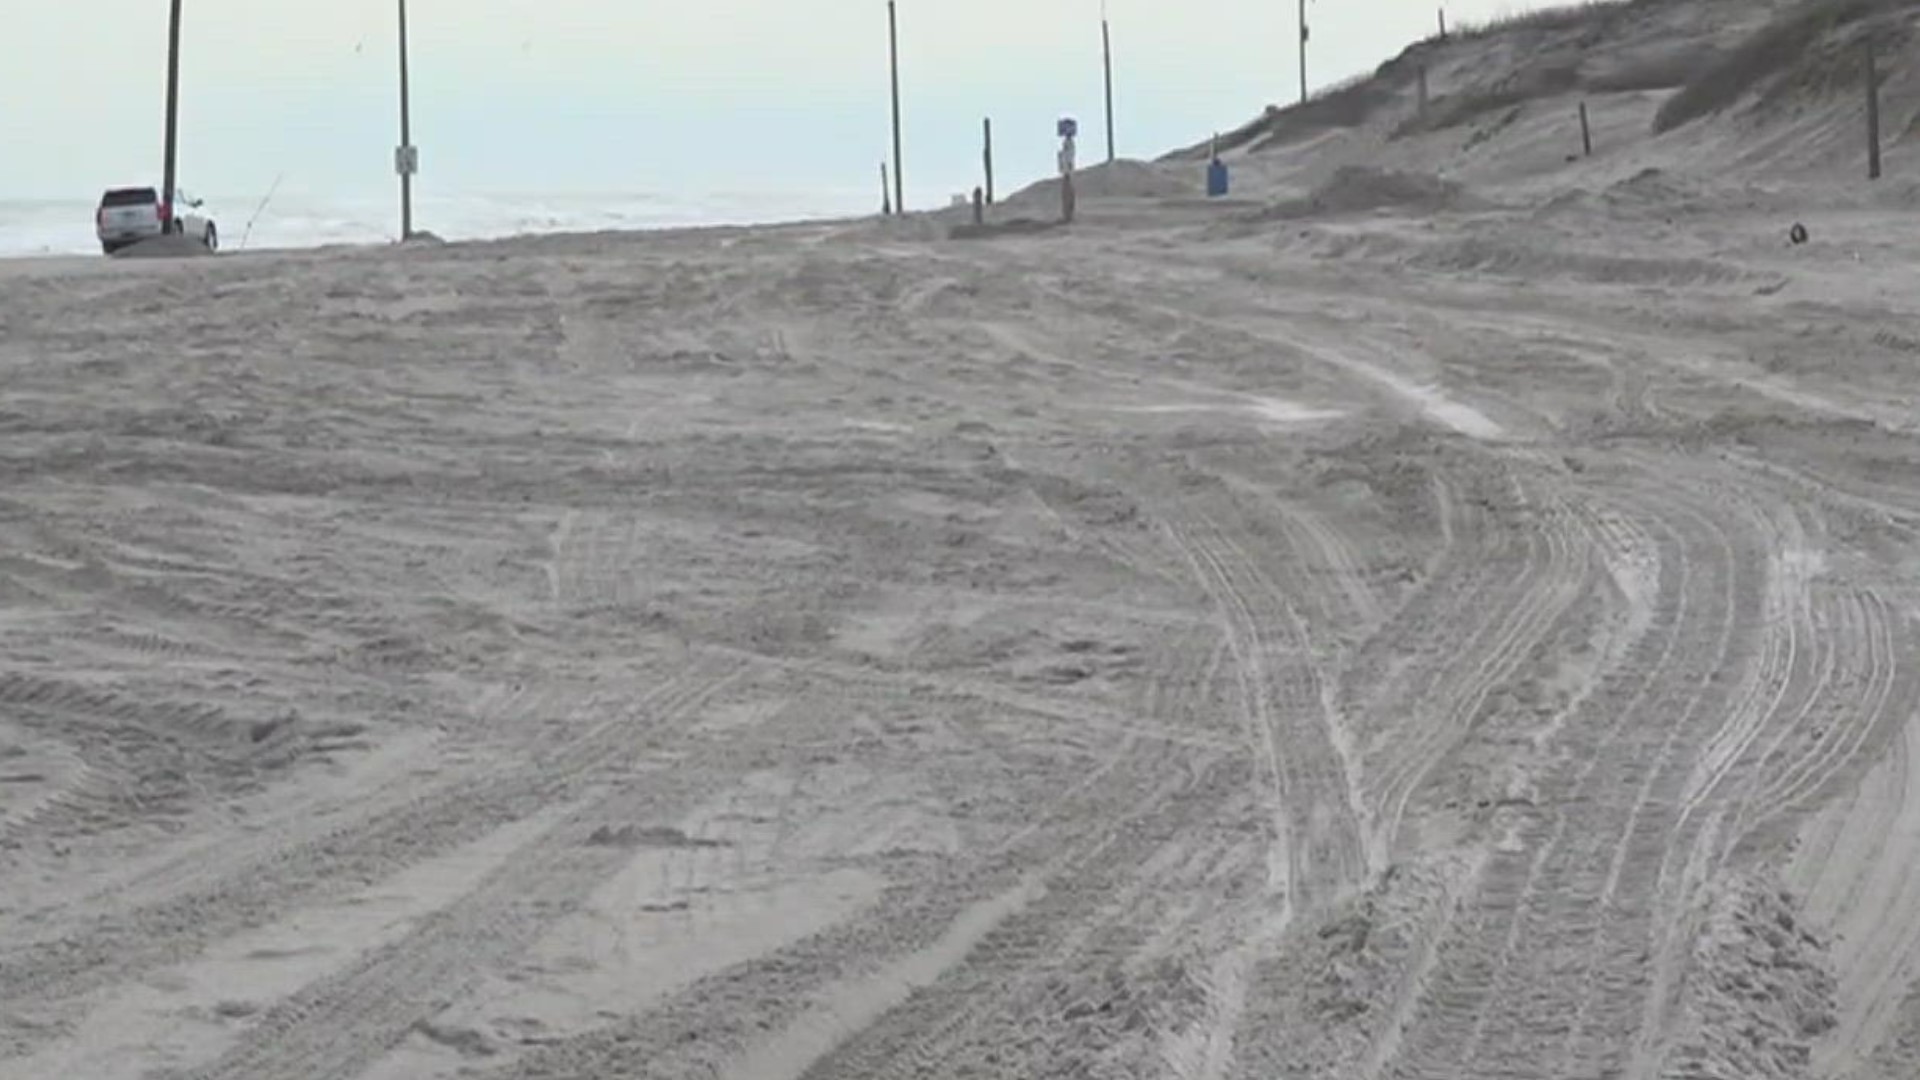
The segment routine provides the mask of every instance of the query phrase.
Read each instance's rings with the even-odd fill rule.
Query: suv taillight
[[[163,224],[170,222],[172,215],[170,204],[164,201],[160,201],[156,205],[158,219]]]

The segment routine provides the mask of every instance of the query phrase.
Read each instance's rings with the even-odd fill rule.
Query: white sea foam
[[[484,195],[450,196],[423,194],[416,200],[415,226],[449,240],[480,239],[525,234],[759,223],[850,216],[874,211],[865,192],[821,191],[786,193],[717,193],[691,197],[642,194]],[[398,196],[329,197],[282,191],[261,206],[262,196],[208,198],[226,248],[283,248],[391,241],[399,232]],[[71,200],[0,200],[0,257],[98,253],[93,231],[94,198],[83,197]]]

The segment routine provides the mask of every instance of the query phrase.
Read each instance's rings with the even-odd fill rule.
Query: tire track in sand
[[[1360,800],[1361,782],[1345,749],[1349,737],[1332,708],[1305,623],[1292,602],[1215,523],[1198,516],[1187,524],[1166,526],[1169,539],[1186,558],[1218,610],[1238,669],[1249,749],[1267,773],[1274,846],[1268,886],[1299,911],[1327,901],[1364,880],[1367,872],[1367,814]]]
[[[1264,895],[1239,917],[1240,930],[1220,945],[1201,979],[1204,1011],[1196,1024],[1162,1052],[1190,1080],[1218,1080],[1228,1073],[1257,962],[1269,952],[1299,915],[1335,902],[1360,886],[1368,877],[1370,826],[1350,737],[1334,701],[1334,689],[1315,654],[1316,644],[1295,602],[1213,520],[1195,512],[1184,523],[1163,525],[1170,543],[1181,553],[1218,611],[1236,669],[1249,754],[1258,765],[1268,824]],[[1315,599],[1305,567],[1293,567],[1305,553],[1284,549],[1276,561],[1306,603]]]
[[[828,936],[838,945],[802,943],[707,981],[618,1030],[583,1038],[527,1062],[521,1076],[718,1074],[735,1080],[923,1075],[992,1054],[1017,1074],[1037,1075],[1106,1043],[1075,1032],[1109,1014],[1074,1002],[1100,1002],[1110,991],[1110,974],[1167,928],[1159,913],[1162,893],[1151,886],[1171,846],[1187,852],[1196,828],[1242,797],[1247,769],[1239,754],[1191,751],[1122,731],[1096,764],[1066,767],[1056,788],[1040,785],[1012,832],[908,885],[895,886],[893,899]],[[1218,637],[1188,630],[1147,651],[1151,674],[1138,696],[1144,726],[1175,728],[1192,724],[1211,707]],[[747,1046],[716,1062],[710,1040],[744,1037]],[[759,992],[769,980],[790,990],[776,996]],[[1226,830],[1208,833],[1238,841],[1243,833]],[[682,1041],[682,1026],[702,1039]],[[728,1017],[715,1031],[715,1009]]]
[[[1495,523],[1494,548],[1468,553],[1464,565],[1450,566],[1425,595],[1420,614],[1433,621],[1395,629],[1396,634],[1419,631],[1418,647],[1437,651],[1422,681],[1406,687],[1403,694],[1368,710],[1381,719],[1370,733],[1382,760],[1370,777],[1369,795],[1377,807],[1379,844],[1397,849],[1407,809],[1423,785],[1473,727],[1493,695],[1523,669],[1533,651],[1591,585],[1593,570],[1579,518],[1553,493],[1529,495],[1519,477],[1510,477],[1514,499],[1506,513],[1524,515],[1532,527],[1519,536]],[[1401,719],[1381,716],[1383,708]]]
[[[563,732],[559,747],[508,758],[499,772],[463,773],[397,804],[380,805],[302,835],[265,837],[243,847],[237,860],[217,852],[206,862],[192,860],[159,868],[172,894],[148,900],[141,879],[121,885],[88,915],[54,936],[0,952],[0,1006],[63,1000],[193,956],[208,942],[262,924],[290,905],[381,876],[466,841],[620,772],[647,750],[644,734],[667,726],[746,673],[748,666],[737,659],[698,659],[652,691],[574,732]],[[592,702],[568,702],[572,711],[591,707]]]
[[[1691,492],[1659,488],[1636,490],[1632,516],[1643,518],[1656,552],[1655,587],[1647,629],[1557,733],[1560,764],[1537,787],[1562,794],[1553,811],[1526,819],[1490,857],[1471,917],[1457,924],[1433,997],[1448,1006],[1449,1017],[1429,1012],[1399,1063],[1407,1076],[1443,1063],[1515,1075],[1548,1075],[1623,1067],[1628,1041],[1593,1033],[1635,1029],[1652,974],[1638,954],[1647,948],[1663,904],[1656,881],[1697,745],[1718,728],[1718,689],[1743,612],[1736,602],[1740,562],[1719,522],[1693,510]]]
[[[1658,555],[1656,588],[1650,622],[1561,730],[1563,764],[1537,787],[1567,793],[1557,812],[1528,820],[1487,856],[1476,893],[1437,948],[1441,960],[1385,1074],[1397,1078],[1422,1077],[1442,1069],[1517,1075],[1552,1075],[1564,1047],[1542,1038],[1543,1032],[1567,1032],[1565,1021],[1593,976],[1575,977],[1572,956],[1582,954],[1600,927],[1610,863],[1634,806],[1617,795],[1638,789],[1635,766],[1657,762],[1629,739],[1663,731],[1649,716],[1682,714],[1690,682],[1683,673],[1709,674],[1719,658],[1713,643],[1728,630],[1731,568],[1724,561],[1698,569],[1697,538],[1685,536],[1662,512],[1648,521]],[[1539,989],[1558,987],[1551,1009],[1537,997]]]
[[[612,789],[512,856],[468,894],[426,919],[418,929],[268,1010],[243,1036],[241,1044],[206,1066],[175,1074],[183,1080],[250,1080],[278,1076],[318,1080],[351,1080],[488,972],[496,970],[534,940],[546,926],[582,904],[597,885],[629,864],[633,855],[622,846],[588,842],[593,827],[656,820],[703,796],[711,783],[710,766],[736,771],[745,752],[723,739],[639,776],[605,775]],[[743,666],[725,665],[700,677],[684,679],[644,711],[653,713],[649,726],[678,724],[747,673]],[[547,763],[548,770],[578,773],[617,753],[616,743],[635,740],[634,717],[629,714],[610,719]]]

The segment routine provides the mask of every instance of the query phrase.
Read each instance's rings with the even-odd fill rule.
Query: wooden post
[[[164,139],[163,190],[160,195],[161,206],[171,212],[178,210],[174,205],[177,187],[177,151],[179,70],[182,0],[172,0],[170,16],[166,108]]]
[[[895,0],[888,0],[891,84],[892,88],[892,116],[894,204],[897,213],[905,213],[901,141],[901,128],[897,36],[897,17]]]
[[[973,190],[971,199],[973,223],[977,226],[984,224],[984,195],[982,187],[976,186]]]
[[[1870,37],[1865,44],[1866,54],[1866,84],[1869,166],[1868,176],[1870,180],[1878,180],[1882,174],[1878,85],[1875,57],[1873,43]]]
[[[985,176],[985,202],[991,206],[994,202],[994,171],[991,118],[986,118],[983,122],[983,161]]]
[[[1444,42],[1447,38],[1447,30],[1444,7],[1439,9],[1439,38]]]
[[[883,195],[882,212],[883,216],[891,216],[893,212],[888,174],[888,168],[886,162],[882,161],[880,165],[881,186]]]
[[[1075,192],[1074,181],[1076,136],[1070,133],[1063,120],[1061,131],[1062,143],[1058,159],[1061,182],[1062,214],[1063,223],[1071,224],[1074,219],[1075,207]]]
[[[1579,105],[1579,116],[1581,128],[1583,151],[1583,156],[1592,157],[1592,143],[1589,120],[1588,104],[1583,100]]]

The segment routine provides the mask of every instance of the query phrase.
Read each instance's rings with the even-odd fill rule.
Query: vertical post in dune
[[[172,211],[177,185],[178,106],[179,62],[182,13],[182,0],[172,0],[170,17],[166,108],[164,138],[163,190],[160,197],[162,206]]]
[[[408,25],[406,0],[398,0],[399,39],[400,147],[396,155],[396,166],[401,186],[401,241],[409,240],[413,234],[412,178],[416,165],[411,137]]]
[[[1110,27],[1103,0],[1102,11],[1103,64],[1104,76],[1106,133],[1107,143],[1107,162],[1112,163],[1116,158],[1113,86],[1113,72]]]
[[[1870,180],[1878,180],[1882,174],[1878,83],[1873,43],[1870,37],[1865,43],[1866,99],[1868,134],[1868,176]]]
[[[985,178],[984,197],[987,204],[991,206],[994,202],[994,172],[992,126],[991,118],[984,118],[983,123],[983,162]]]
[[[1061,140],[1061,147],[1058,156],[1058,165],[1061,178],[1062,222],[1070,225],[1074,218],[1076,202],[1074,179],[1077,129],[1077,121],[1069,117],[1063,117],[1058,121],[1056,130]]]
[[[902,160],[900,102],[897,36],[897,13],[895,0],[888,0],[892,117],[894,205],[896,213],[905,213]]]
[[[1446,23],[1444,7],[1440,7],[1438,14],[1439,34],[1439,40],[1445,41],[1448,35]]]
[[[1583,100],[1579,105],[1579,116],[1582,136],[1583,156],[1588,157],[1592,156],[1592,141],[1590,129],[1588,105]]]
[[[888,167],[885,161],[881,161],[880,166],[881,187],[883,198],[881,211],[883,216],[891,216],[893,212],[888,172]]]

